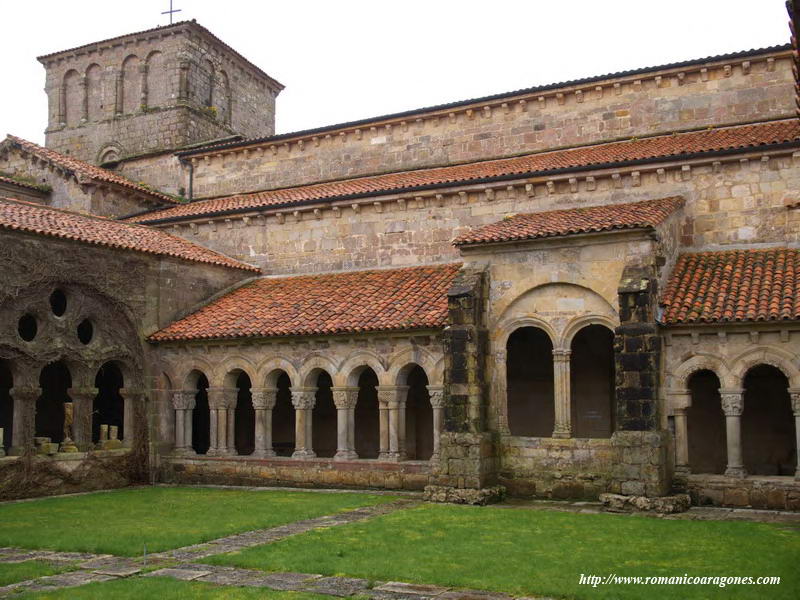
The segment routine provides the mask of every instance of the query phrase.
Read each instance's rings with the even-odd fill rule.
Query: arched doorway
[[[429,381],[423,367],[416,365],[409,371],[406,381],[408,392],[406,404],[406,426],[405,437],[407,458],[411,460],[430,460],[433,454],[433,412],[427,387]]]
[[[354,437],[355,450],[359,458],[366,459],[373,459],[378,458],[380,450],[380,416],[377,389],[379,382],[376,373],[369,367],[364,367],[358,378],[358,395],[354,415],[355,428]]]
[[[191,444],[194,451],[198,454],[206,454],[210,447],[210,413],[207,390],[209,386],[208,378],[202,372],[194,371],[190,377],[191,387],[188,388],[195,390],[195,407],[192,412],[192,437]]]
[[[101,366],[96,375],[95,382],[97,393],[93,401],[92,412],[92,440],[95,444],[100,441],[101,425],[106,425],[109,429],[113,426],[117,428],[117,440],[124,440],[124,401],[119,390],[124,387],[123,374],[115,362],[107,362]]]
[[[291,382],[287,373],[281,372],[277,379],[276,386],[277,390],[275,406],[273,410],[272,423],[272,432],[273,448],[277,456],[291,456],[295,447],[295,413],[292,403]]]
[[[320,370],[316,377],[315,405],[312,411],[312,447],[317,457],[333,457],[337,449],[337,411],[331,390],[332,380],[327,372]]]
[[[513,331],[506,344],[506,382],[508,423],[511,434],[517,436],[552,437],[555,421],[553,353],[552,341],[544,330],[534,327],[523,327]]]
[[[255,447],[255,411],[252,403],[251,386],[251,381],[249,377],[245,372],[241,371],[236,378],[237,400],[235,409],[234,440],[235,447],[237,455],[251,455]]]
[[[582,328],[572,339],[570,359],[570,400],[572,431],[573,437],[584,438],[610,438],[613,431],[615,386],[614,349],[614,334],[606,326],[594,324]]]
[[[70,371],[62,360],[46,365],[40,373],[39,382],[41,393],[36,402],[35,433],[36,437],[49,437],[52,443],[61,443],[64,439],[64,419],[65,413],[64,404],[72,401],[67,392],[72,384]]]
[[[691,473],[720,474],[725,472],[727,461],[726,430],[725,417],[721,407],[720,382],[716,374],[708,370],[701,370],[692,374],[688,381],[688,386],[691,396],[691,405],[687,410],[687,426],[689,465]]]
[[[6,361],[0,361],[0,426],[3,430],[3,442],[2,446],[4,450],[8,451],[12,444],[13,416],[13,399],[11,395],[11,390],[13,387],[13,377],[11,369]]]
[[[763,364],[754,367],[748,371],[744,379],[744,406],[741,418],[743,463],[747,473],[753,475],[795,475],[797,455],[794,421],[788,389],[788,378],[774,366]]]

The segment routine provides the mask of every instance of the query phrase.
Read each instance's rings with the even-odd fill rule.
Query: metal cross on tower
[[[169,16],[170,21],[170,25],[173,24],[173,15],[174,13],[181,12],[181,9],[173,9],[173,0],[170,0],[169,5],[169,10],[161,13],[162,15],[164,14],[168,14]]]

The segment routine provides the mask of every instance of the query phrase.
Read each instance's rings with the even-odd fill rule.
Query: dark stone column
[[[652,267],[626,267],[618,289],[620,312],[620,325],[615,332],[616,408],[616,429],[624,431],[654,431],[658,429],[657,399],[658,395],[658,378],[661,350],[661,338],[656,325],[657,284]]]

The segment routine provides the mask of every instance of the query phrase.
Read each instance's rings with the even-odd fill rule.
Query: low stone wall
[[[667,490],[667,436],[659,432],[617,432],[610,439],[571,438],[563,439],[502,436],[499,443],[500,457],[499,483],[507,488],[511,496],[532,496],[556,499],[580,498],[597,499],[603,492],[648,496],[652,497],[664,495]]]
[[[170,483],[207,484],[308,487],[390,489],[422,491],[429,482],[432,467],[428,462],[414,461],[391,463],[372,460],[336,461],[321,458],[300,460],[280,457],[261,459],[240,456],[227,458],[198,456],[189,458],[181,457],[163,457],[161,463],[161,481]]]
[[[749,476],[744,478],[727,477],[723,475],[693,475],[688,475],[687,486],[693,505],[707,505],[800,511],[800,481],[790,477]]]

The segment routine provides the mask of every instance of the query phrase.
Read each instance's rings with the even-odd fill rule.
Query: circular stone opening
[[[52,292],[49,299],[51,308],[54,315],[59,317],[65,314],[67,306],[67,300],[66,296],[62,290],[57,289]]]
[[[92,322],[88,319],[84,319],[77,327],[77,335],[80,342],[85,345],[88,345],[91,341],[93,337],[93,326]]]
[[[20,337],[25,341],[32,341],[36,336],[38,329],[37,321],[33,315],[25,314],[18,320],[18,332]]]

